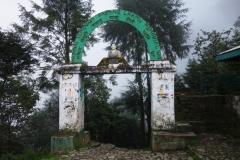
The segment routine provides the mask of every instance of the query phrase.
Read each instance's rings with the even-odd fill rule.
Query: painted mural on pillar
[[[79,83],[65,83],[60,85],[60,90],[61,90],[66,93],[64,94],[66,95],[64,99],[64,103],[68,102],[72,102],[77,100],[77,95],[75,98],[73,92],[78,92],[77,88],[78,84]]]
[[[84,94],[84,90],[83,83],[82,81],[81,88],[79,89],[80,97],[80,101],[84,101],[83,100],[84,96],[83,98]]]
[[[84,120],[83,116],[84,108],[84,104],[83,97],[84,99],[83,90],[83,84],[82,79],[81,79],[79,74],[63,74],[61,78],[60,77],[59,94],[59,109],[60,113],[59,120],[59,129],[61,130],[65,130],[65,129],[79,132],[78,131],[82,130],[84,126],[83,122]]]
[[[71,113],[75,111],[75,110],[78,105],[76,102],[77,102],[78,98],[78,83],[70,82],[71,83],[68,82],[60,84],[60,93],[63,95],[61,100],[60,100],[64,107],[65,112],[66,110],[67,115],[71,115]],[[74,75],[66,74],[62,76],[63,82],[67,80],[70,81]]]

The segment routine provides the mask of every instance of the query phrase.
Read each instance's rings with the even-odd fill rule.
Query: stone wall
[[[240,96],[194,96],[180,95],[176,95],[175,98],[175,117],[177,122],[181,121],[185,122],[194,121],[191,123],[195,123],[198,122],[203,124],[203,122],[205,126],[209,126],[208,128],[214,129],[223,128],[230,128],[234,126],[239,125],[240,107]]]
[[[233,99],[233,101],[232,101],[233,107],[236,111],[240,118],[240,96],[233,96],[232,100]]]

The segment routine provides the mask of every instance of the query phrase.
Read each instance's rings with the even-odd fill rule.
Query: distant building
[[[240,62],[240,46],[236,46],[238,47],[235,47],[231,49],[218,54],[219,55],[215,56],[215,61],[222,61],[229,62],[227,61],[236,62]]]

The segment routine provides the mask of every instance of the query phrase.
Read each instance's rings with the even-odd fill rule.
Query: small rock
[[[91,143],[90,141],[91,147],[99,147],[100,145],[100,143],[95,141],[91,141]]]
[[[115,157],[114,156],[110,156],[110,157],[107,158],[109,159],[115,159]]]
[[[61,158],[63,158],[65,160],[70,160],[71,158],[67,155],[62,155]]]
[[[188,157],[188,160],[193,160],[193,158],[192,157]]]
[[[132,159],[132,157],[123,157],[126,159]]]
[[[196,150],[202,153],[205,153],[205,150],[203,149],[198,149]]]
[[[213,137],[209,137],[209,141],[210,139],[211,141],[215,139]]]
[[[101,152],[106,152],[116,147],[114,146],[116,145],[110,144],[106,144],[100,147]]]

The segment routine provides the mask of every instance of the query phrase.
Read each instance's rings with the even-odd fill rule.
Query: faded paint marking
[[[76,88],[77,84],[78,83],[63,83],[65,84],[60,84],[60,89],[67,88],[71,88],[69,87]]]

